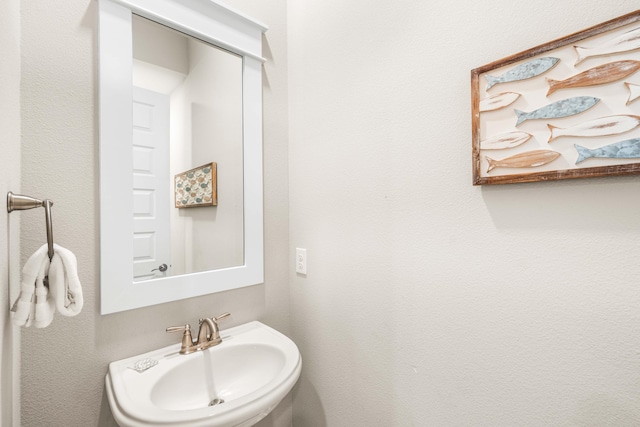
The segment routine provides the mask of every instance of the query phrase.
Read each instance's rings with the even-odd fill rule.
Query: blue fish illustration
[[[525,80],[542,74],[554,67],[558,62],[560,58],[550,57],[542,57],[520,65],[508,71],[497,77],[489,75],[485,76],[488,83],[486,89],[487,91],[496,84],[516,81]]]
[[[578,114],[587,110],[597,104],[600,100],[599,98],[584,96],[579,96],[566,99],[552,103],[531,112],[525,112],[515,109],[514,111],[517,116],[516,127],[527,120],[540,119],[550,119],[567,117]]]
[[[589,158],[623,158],[625,159],[640,158],[640,138],[634,138],[614,143],[595,149],[589,149],[576,144],[574,145],[579,155],[576,164],[580,163]]]

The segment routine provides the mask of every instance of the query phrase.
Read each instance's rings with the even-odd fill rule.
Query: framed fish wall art
[[[175,208],[184,208],[210,206],[217,206],[217,164],[212,162],[176,175],[174,179],[175,191]]]
[[[515,183],[591,177],[640,174],[640,10],[562,38],[471,70],[472,100],[472,149],[474,185]]]

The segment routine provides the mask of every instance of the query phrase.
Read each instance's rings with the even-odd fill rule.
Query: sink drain
[[[210,406],[215,406],[224,403],[224,400],[220,398],[215,398],[207,405]]]

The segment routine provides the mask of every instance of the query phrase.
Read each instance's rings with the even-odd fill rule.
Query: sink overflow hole
[[[215,398],[207,405],[210,406],[215,406],[224,403],[224,400],[220,398]]]

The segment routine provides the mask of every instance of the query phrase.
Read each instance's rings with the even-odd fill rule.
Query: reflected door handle
[[[154,271],[166,272],[168,268],[167,264],[161,264],[158,268],[150,270],[153,272]]]

